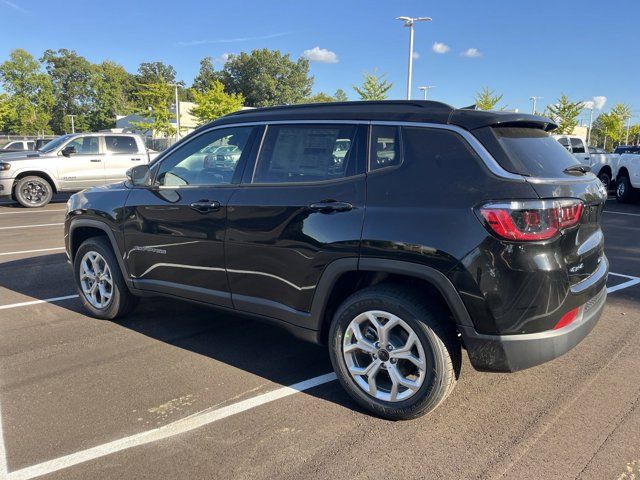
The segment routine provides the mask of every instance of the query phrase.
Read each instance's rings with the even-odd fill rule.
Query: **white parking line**
[[[52,223],[48,224],[27,225],[16,226],[0,227],[0,230],[18,229],[23,228],[31,228],[40,227],[57,226],[64,225],[64,223]]]
[[[615,286],[607,288],[607,293],[612,293],[635,285],[640,284],[640,278],[628,275],[620,274],[611,272],[608,274],[615,276],[626,278],[629,280],[627,281]]]
[[[0,253],[0,256],[14,255],[39,252],[52,251],[64,250],[64,247],[55,247],[53,248],[37,249],[20,251],[6,252]]]
[[[0,478],[6,478],[8,471],[7,457],[6,450],[5,439],[3,429],[1,404],[0,406]]]
[[[214,410],[206,410],[168,424],[164,426],[110,442],[58,458],[8,473],[5,477],[9,480],[27,480],[55,472],[82,463],[135,447],[155,442],[197,429],[223,419],[274,401],[336,380],[336,373],[328,373],[289,386],[280,388],[273,391]]]
[[[621,215],[633,216],[640,217],[640,214],[630,213],[624,212],[620,212],[614,211],[604,210],[604,213],[609,213]]]
[[[59,209],[43,210],[27,209],[23,209],[19,211],[7,212],[0,212],[0,215],[15,214],[36,213],[40,213],[59,212],[64,212],[67,210],[65,209]]]
[[[50,298],[17,303],[5,305],[0,306],[0,310],[10,309],[39,304],[46,303],[53,303],[70,299],[77,298],[80,296],[76,294],[74,295],[70,295]]]

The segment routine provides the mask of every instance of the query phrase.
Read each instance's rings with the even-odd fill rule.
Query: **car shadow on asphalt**
[[[276,325],[238,314],[184,301],[160,297],[143,297],[135,310],[125,317],[112,321],[112,324],[158,341],[208,358],[282,386],[287,386],[333,371],[326,347],[298,340],[286,330]],[[53,254],[0,263],[0,288],[16,293],[16,300],[0,302],[6,304],[66,296],[76,293],[71,271],[63,254]],[[362,411],[336,383],[329,386],[316,387],[303,393],[342,405],[351,410]],[[87,322],[98,322],[103,321],[88,317],[78,298],[53,303],[60,312],[60,320],[68,319],[71,312],[83,315]],[[2,317],[10,318],[13,309],[2,311]]]
[[[0,205],[3,209],[8,208],[14,209],[18,210],[23,209],[27,211],[46,210],[46,207],[28,209],[22,206],[18,203],[10,199],[6,199],[1,201],[0,200]],[[68,200],[71,194],[63,193],[54,195],[49,205],[54,204],[65,204]]]

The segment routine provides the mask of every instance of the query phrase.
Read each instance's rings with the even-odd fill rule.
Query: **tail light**
[[[501,238],[514,241],[539,241],[549,239],[557,235],[560,231],[577,225],[582,214],[583,204],[581,200],[575,199],[563,199],[561,200],[548,200],[514,201],[502,203],[491,203],[483,206],[478,210],[489,230]]]
[[[572,323],[578,316],[580,312],[580,307],[577,307],[564,314],[558,322],[553,328],[553,330],[557,330],[562,328]]]

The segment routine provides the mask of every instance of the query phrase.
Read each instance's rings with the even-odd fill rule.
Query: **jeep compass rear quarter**
[[[327,345],[339,381],[356,401],[381,417],[409,419],[433,410],[450,394],[458,377],[463,347],[477,370],[508,372],[531,367],[560,356],[581,341],[595,325],[604,307],[608,268],[599,221],[607,194],[595,176],[585,171],[548,133],[555,127],[549,119],[519,113],[460,110],[438,102],[353,102],[258,109],[229,115],[198,129],[148,165],[133,168],[126,183],[81,192],[70,199],[66,225],[66,244],[81,298],[92,315],[111,320],[133,309],[137,295],[167,295],[270,320],[303,339]],[[214,152],[232,150],[235,154],[219,162]]]

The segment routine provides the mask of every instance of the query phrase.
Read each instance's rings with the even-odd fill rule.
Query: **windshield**
[[[43,153],[49,153],[55,150],[61,146],[65,142],[73,136],[71,135],[64,135],[49,142],[40,148],[39,151]]]
[[[572,154],[567,151],[562,145],[547,133],[541,130],[533,128],[511,127],[498,127],[493,130],[501,146],[513,164],[517,167],[519,172],[530,176],[543,177],[555,177],[563,173],[566,168],[579,163]]]

